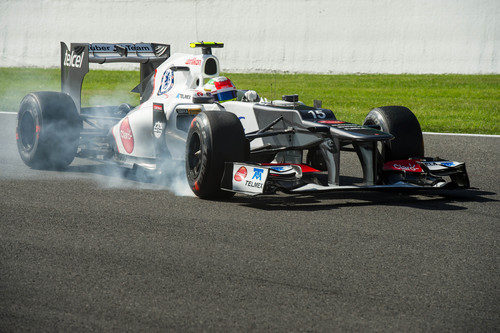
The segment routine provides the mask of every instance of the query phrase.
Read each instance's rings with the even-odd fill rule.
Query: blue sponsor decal
[[[158,95],[162,95],[166,93],[173,87],[174,81],[174,75],[173,71],[169,70],[168,70],[164,72],[162,77],[160,86],[158,91]]]
[[[241,123],[241,119],[242,120],[246,118],[243,116],[241,116],[237,118],[240,120]],[[243,124],[242,123],[242,125],[243,125]],[[245,129],[244,128],[244,130],[245,130]]]
[[[453,162],[440,162],[441,165],[449,167],[452,167],[456,164]]]
[[[191,99],[191,95],[187,94],[178,93],[176,97],[176,98],[181,99]]]
[[[285,166],[273,166],[271,169],[275,171],[283,171],[285,168]]]
[[[262,180],[262,174],[264,171],[264,169],[256,168],[253,169],[254,173],[252,179],[261,180]]]

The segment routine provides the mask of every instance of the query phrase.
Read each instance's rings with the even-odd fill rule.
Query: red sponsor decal
[[[194,185],[194,189],[197,191],[201,190],[200,189],[199,186],[198,181],[195,181]]]
[[[230,80],[229,79],[219,82],[215,81],[214,84],[216,88],[217,89],[230,88],[234,88],[234,87]]]
[[[239,168],[234,177],[235,180],[237,181],[241,181],[246,178],[247,174],[247,169],[243,166]]]
[[[396,160],[394,161],[390,161],[385,163],[383,167],[384,172],[385,171],[395,171],[414,172],[419,173],[423,172],[423,170],[416,160]]]
[[[153,106],[153,108],[154,110],[163,111],[163,104],[158,104],[154,103]]]
[[[344,121],[334,120],[322,120],[318,121],[319,123],[328,124],[340,124],[345,123]]]
[[[195,66],[201,65],[201,60],[196,58],[190,58],[192,59],[188,59],[185,63],[185,64],[190,65],[197,65]]]
[[[198,91],[197,90],[196,95],[200,97],[205,95],[203,93],[203,92]]]
[[[126,152],[130,154],[133,151],[134,147],[134,139],[132,131],[129,123],[129,119],[125,118],[122,122],[120,126],[120,135],[122,143]]]

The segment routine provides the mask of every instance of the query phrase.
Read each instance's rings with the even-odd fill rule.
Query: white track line
[[[457,133],[445,133],[427,132],[423,132],[423,134],[432,135],[436,135],[455,136],[462,136],[481,137],[485,137],[500,138],[500,135],[493,135],[477,134]],[[0,114],[4,114],[17,115],[17,112],[4,111],[0,111]]]
[[[461,136],[480,137],[485,137],[496,138],[500,138],[500,135],[494,135],[476,134],[458,133],[445,133],[427,132],[423,132],[423,134],[430,135],[434,135],[453,136]]]

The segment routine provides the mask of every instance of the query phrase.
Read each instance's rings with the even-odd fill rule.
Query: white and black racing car
[[[315,101],[314,106],[307,106],[300,102],[297,95],[286,95],[280,100],[268,101],[243,90],[236,90],[230,101],[224,102],[203,89],[205,82],[219,76],[219,60],[212,53],[212,48],[223,47],[222,43],[192,43],[191,47],[202,47],[202,54],[170,54],[170,46],[165,44],[145,43],[100,44],[74,43],[69,48],[61,42],[61,92],[36,92],[26,95],[21,103],[17,121],[16,138],[21,159],[30,167],[44,169],[61,169],[66,167],[77,157],[113,161],[123,165],[159,171],[166,160],[185,160],[186,176],[190,187],[198,197],[210,199],[230,198],[235,192],[250,194],[271,194],[277,191],[289,193],[351,189],[412,188],[469,188],[469,181],[464,163],[436,158],[424,157],[424,145],[421,129],[416,117],[408,108],[400,106],[387,106],[375,108],[368,113],[363,126],[338,120],[332,111],[321,107],[321,101]],[[140,84],[131,90],[140,94],[140,104],[134,107],[130,105],[81,107],[81,88],[84,77],[89,70],[89,63],[102,63],[133,62],[140,64]],[[358,184],[341,184],[340,179],[340,151],[354,151],[361,162],[363,182]]]

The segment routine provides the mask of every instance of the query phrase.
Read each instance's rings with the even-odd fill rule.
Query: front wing
[[[337,185],[329,184],[327,174],[304,164],[259,164],[227,162],[221,184],[221,189],[249,195],[273,194],[279,191],[286,193],[317,192],[345,190],[371,190],[394,189],[433,189],[468,188],[470,184],[464,163],[444,160],[437,158],[425,158],[386,162],[381,170],[379,182],[375,185],[357,184],[351,185]]]

